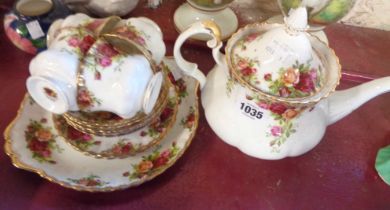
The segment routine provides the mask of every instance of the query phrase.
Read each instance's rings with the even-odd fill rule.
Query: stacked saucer
[[[53,115],[53,120],[58,133],[77,150],[82,152],[88,155],[92,155],[98,158],[124,158],[142,152],[159,143],[170,131],[175,121],[179,106],[178,93],[178,88],[169,79],[165,81],[169,88],[165,96],[161,97],[166,100],[156,104],[153,110],[158,110],[148,115],[141,113],[130,119],[123,119],[116,115],[108,112],[88,113],[79,112],[67,113],[63,115]],[[167,67],[163,70],[165,75],[171,74]]]
[[[129,119],[124,119],[114,113],[101,111],[99,112],[93,112],[73,111],[63,114],[63,118],[67,121],[65,122],[80,131],[91,134],[101,136],[115,136],[129,133],[139,129],[149,124],[159,116],[167,105],[170,97],[175,97],[169,94],[170,90],[175,87],[173,87],[172,82],[166,79],[163,84],[158,98],[152,112],[148,115],[142,112],[137,113],[135,116]]]
[[[158,175],[170,166],[182,155],[194,136],[198,121],[197,82],[189,78],[178,78],[173,76],[172,72],[180,72],[174,60],[164,57],[165,51],[161,31],[153,21],[145,18],[131,18],[124,21],[118,17],[111,17],[103,19],[94,19],[82,14],[77,14],[55,22],[49,32],[48,49],[35,57],[30,64],[30,76],[27,81],[27,88],[30,96],[23,101],[18,116],[6,130],[6,152],[12,159],[15,166],[36,172],[49,180],[77,190],[96,191],[110,191],[137,185]]]
[[[140,129],[128,134],[111,137],[93,135],[79,131],[66,123],[64,116],[53,114],[40,107],[28,94],[22,102],[16,117],[7,128],[5,132],[5,148],[7,155],[11,157],[13,164],[18,168],[33,172],[50,181],[65,187],[80,191],[99,192],[112,191],[137,186],[156,177],[175,163],[184,153],[194,137],[198,125],[199,115],[198,98],[197,94],[198,82],[187,76],[172,83],[174,88],[170,88],[170,95],[177,96],[169,100],[158,120],[151,123]],[[163,58],[169,69],[178,68],[172,58]]]

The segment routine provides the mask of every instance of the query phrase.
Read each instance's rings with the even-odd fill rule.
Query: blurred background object
[[[181,32],[188,28],[192,24],[199,21],[206,20],[213,20],[220,27],[222,35],[222,39],[224,40],[228,38],[237,30],[238,26],[238,19],[235,13],[228,7],[234,0],[187,0],[187,3],[182,4],[175,12],[174,17],[174,23],[177,30]],[[210,36],[197,35],[191,38],[201,40],[206,40],[210,39]]]
[[[235,0],[230,6],[235,12],[240,14],[240,17],[243,22],[260,22],[266,20],[271,17],[278,15],[282,14],[281,13],[280,9],[276,0],[271,0],[273,1],[267,0]]]
[[[154,8],[157,8],[162,2],[162,0],[148,0],[147,4],[148,2],[148,7],[156,9]]]
[[[338,21],[342,19],[351,10],[354,5],[356,0],[278,0],[281,9],[284,16],[286,16],[290,10],[290,9],[299,7],[300,6],[304,6],[308,9],[309,18],[310,30],[322,30],[325,26]]]
[[[58,0],[20,0],[15,2],[13,8],[4,17],[4,29],[7,36],[15,46],[24,51],[31,54],[35,54],[45,49],[46,49],[46,35],[50,25],[57,19],[65,17],[71,13],[66,6],[62,4],[62,2]]]
[[[363,27],[380,29],[382,30],[386,30],[390,31],[390,15],[388,14],[390,10],[390,0],[357,0],[356,4],[349,14],[344,17],[341,22],[345,24]]]
[[[113,15],[124,16],[128,14],[130,12],[136,7],[139,1],[140,0],[63,0],[65,4],[67,4],[70,9],[76,12],[81,12],[83,13],[96,15],[100,17],[105,17]]]
[[[388,11],[390,11],[390,1],[386,0],[356,0],[354,8],[349,8],[350,10],[348,14],[347,14],[339,21],[344,24],[362,27],[379,29],[384,30],[390,30],[390,15],[388,15]],[[277,0],[269,1],[271,0],[236,0],[229,6],[238,14],[240,14],[240,17],[243,22],[250,22],[263,21],[271,17],[281,14],[281,10],[278,4]],[[296,0],[291,0],[291,2],[298,1]]]

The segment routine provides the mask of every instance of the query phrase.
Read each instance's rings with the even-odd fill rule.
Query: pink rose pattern
[[[171,83],[175,85],[177,93],[178,93],[178,104],[181,104],[181,100],[186,97],[188,96],[187,87],[187,86],[184,80],[181,78],[177,80],[176,81],[172,73],[168,67],[163,63],[161,63],[158,68],[167,75]]]
[[[260,84],[260,80],[257,77],[257,73],[258,71],[259,70],[254,67],[257,62],[258,64],[258,61],[251,59],[238,56],[240,55],[235,55],[235,64],[239,74],[242,78],[248,82],[253,85],[257,85]]]
[[[264,72],[262,79],[269,83],[270,94],[277,96],[292,98],[301,97],[305,97],[314,94],[321,86],[321,78],[319,75],[321,71],[321,65],[317,68],[313,68],[308,64],[301,64],[297,61],[294,65],[288,68],[281,68],[278,78],[272,78],[272,74],[268,72]],[[247,57],[241,57],[240,55],[234,54],[234,66],[241,77],[251,85],[258,86],[262,80],[261,81],[258,77],[260,69],[255,68],[255,64],[258,64],[258,61]],[[237,47],[241,47],[242,51],[247,49],[246,45],[261,37],[259,33],[254,33],[237,42]]]
[[[72,35],[66,37],[62,37],[59,39],[66,39],[67,41],[68,46],[70,46],[74,52],[76,52],[80,58],[84,57],[88,51],[94,43],[95,42],[95,38],[89,33],[85,31],[78,29],[77,28],[77,33],[73,33]]]
[[[146,46],[146,43],[145,38],[148,38],[148,36],[144,33],[142,31],[138,31],[134,26],[129,23],[126,24],[128,25],[117,28],[114,32],[119,35],[123,36],[133,41],[142,46]]]
[[[171,147],[161,152],[159,148],[158,148],[151,154],[142,158],[142,159],[139,163],[132,166],[134,170],[132,173],[128,172],[129,171],[123,173],[123,176],[129,178],[129,180],[142,179],[143,179],[164,169],[169,165],[171,160],[175,158],[178,154],[179,150],[175,142],[173,143],[172,143]]]
[[[187,116],[181,120],[181,125],[185,128],[189,129],[191,132],[195,124],[195,120],[196,118],[195,114],[195,110],[191,105],[190,110]]]
[[[270,94],[277,96],[292,98],[309,96],[313,94],[321,87],[322,83],[320,75],[321,67],[315,68],[311,67],[310,64],[301,64],[297,62],[289,68],[281,68],[277,78],[273,78],[275,75],[265,71],[261,79],[269,84]],[[252,100],[261,108],[269,111],[277,124],[269,126],[269,131],[266,136],[271,137],[270,145],[275,152],[281,151],[279,149],[292,134],[296,132],[293,123],[293,119],[300,116],[298,115],[308,107],[302,107],[298,108],[294,107],[290,107],[284,104],[278,103],[272,103],[263,99],[259,95],[252,96],[246,95],[247,100]],[[235,54],[233,59],[234,65],[239,76],[252,85],[258,86],[261,80],[257,77],[259,74],[259,70],[255,67],[258,61]],[[255,33],[247,36],[238,42],[236,46],[241,48],[241,50],[246,50],[248,44],[261,37],[259,33]],[[226,86],[227,94],[229,97],[236,83],[235,79],[229,78]]]
[[[96,145],[100,145],[102,141],[96,141],[91,135],[77,130],[68,124],[65,120],[61,115],[54,115],[53,117],[54,123],[60,135],[67,139],[71,144],[84,151],[88,149],[90,147]]]
[[[39,121],[31,120],[25,131],[25,138],[27,142],[27,147],[32,153],[32,158],[42,163],[57,164],[52,158],[52,151],[57,150],[58,152],[62,152],[62,149],[56,144],[55,140],[56,136],[51,132],[51,128],[43,126],[47,123],[47,119],[43,118]]]
[[[71,183],[87,187],[102,187],[110,183],[108,182],[102,181],[99,176],[95,175],[90,175],[90,176],[78,179],[74,179],[68,178],[68,182],[69,180]]]
[[[252,42],[262,35],[259,33],[252,33],[254,34],[250,34],[241,40],[237,42],[237,47],[239,47],[243,50],[246,50],[247,48],[247,44],[251,43]]]
[[[130,154],[134,154],[136,151],[136,147],[130,142],[126,142],[123,140],[115,145],[109,150],[104,153],[107,154],[113,155],[116,157],[125,157]]]
[[[95,97],[93,93],[91,92],[86,88],[79,88],[77,92],[77,101],[78,105],[81,110],[88,110],[93,107],[97,106],[101,104],[101,100]]]
[[[120,63],[120,61],[124,56],[118,51],[110,44],[103,40],[99,39],[95,43],[92,47],[88,52],[85,59],[85,65],[90,68],[88,68],[88,69],[93,71],[95,75],[95,80],[101,80],[102,78],[102,72],[107,70],[108,67],[111,67],[114,62]],[[120,70],[119,66],[114,69]]]
[[[280,151],[280,147],[285,143],[290,136],[296,132],[296,130],[294,127],[293,120],[300,116],[298,115],[309,107],[302,107],[298,108],[285,105],[281,103],[271,103],[260,98],[261,97],[256,95],[254,96],[246,96],[247,100],[253,101],[261,108],[270,112],[271,115],[276,123],[277,124],[269,125],[269,130],[267,133],[267,137],[273,138],[272,139],[269,144],[272,148],[272,152],[276,152]]]
[[[175,98],[170,98],[169,97],[167,106],[164,109],[158,118],[153,121],[149,126],[149,129],[146,131],[142,131],[139,136],[148,136],[152,138],[158,138],[161,134],[165,132],[168,126],[171,122],[171,120],[173,116],[175,107],[177,103]]]
[[[278,96],[292,98],[301,97],[305,97],[314,94],[321,86],[321,78],[319,77],[320,67],[317,69],[311,68],[309,64],[300,64],[297,62],[293,66],[286,69],[284,68],[280,69],[279,78],[270,82],[270,86],[269,87],[271,94]]]

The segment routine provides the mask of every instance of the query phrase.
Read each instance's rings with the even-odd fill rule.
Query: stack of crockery
[[[144,151],[158,143],[164,138],[175,122],[178,109],[178,93],[169,76],[170,71],[162,62],[165,52],[165,47],[159,27],[149,19],[143,18],[132,18],[125,20],[114,16],[103,19],[95,19],[83,14],[77,14],[54,22],[48,33],[48,49],[35,57],[30,64],[30,71],[31,75],[27,81],[27,87],[30,94],[39,105],[54,114],[53,119],[58,132],[64,139],[78,150],[97,157],[116,158],[123,158]],[[120,152],[112,150],[112,145],[137,145]],[[87,141],[92,136],[101,136],[99,143]],[[90,147],[91,143],[99,146]]]

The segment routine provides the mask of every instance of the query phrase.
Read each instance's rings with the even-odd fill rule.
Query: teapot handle
[[[203,88],[206,82],[206,76],[198,69],[198,65],[194,63],[189,62],[183,58],[180,50],[184,42],[189,38],[194,35],[199,34],[206,34],[211,36],[213,38],[207,42],[207,46],[213,50],[212,53],[214,59],[218,65],[222,65],[224,63],[223,56],[219,51],[223,44],[221,40],[221,33],[219,28],[217,24],[210,20],[204,20],[206,21],[197,22],[193,24],[187,29],[182,33],[179,36],[175,43],[174,50],[174,57],[177,64],[182,70],[185,74],[194,78],[199,81],[201,89]]]

